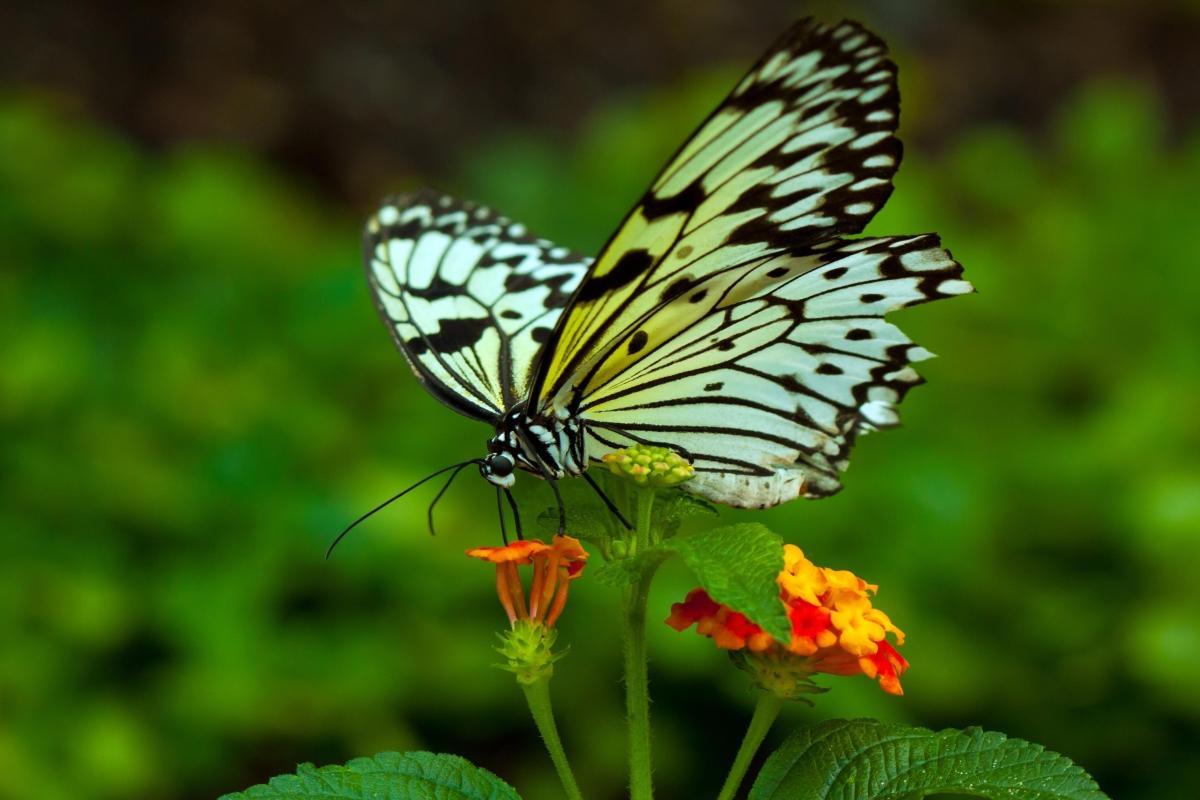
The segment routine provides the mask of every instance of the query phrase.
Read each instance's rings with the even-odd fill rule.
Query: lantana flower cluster
[[[792,634],[789,642],[779,642],[744,615],[714,601],[702,588],[691,591],[683,602],[674,604],[666,623],[680,632],[694,624],[698,633],[710,637],[720,649],[746,652],[758,666],[770,665],[774,674],[786,667],[799,674],[865,675],[879,681],[882,690],[896,695],[903,694],[899,678],[909,665],[887,638],[890,633],[896,645],[903,645],[904,635],[884,612],[874,607],[870,598],[878,589],[849,571],[814,566],[797,546],[787,544],[784,549],[784,568],[776,579],[791,622]]]

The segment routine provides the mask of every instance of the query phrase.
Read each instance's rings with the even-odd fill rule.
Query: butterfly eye
[[[488,460],[491,473],[499,477],[504,477],[509,475],[513,472],[514,465],[511,459],[504,455],[500,454],[493,454]]]

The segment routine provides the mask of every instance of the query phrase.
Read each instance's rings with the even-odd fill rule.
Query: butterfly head
[[[510,488],[515,482],[516,454],[502,448],[490,449],[489,454],[478,463],[481,475],[491,483],[501,488]]]
[[[515,482],[515,462],[512,455],[501,452],[493,452],[480,462],[480,471],[484,478],[493,484],[502,488],[510,488]]]

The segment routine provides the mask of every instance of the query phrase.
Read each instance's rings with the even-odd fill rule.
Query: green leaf
[[[633,557],[617,559],[598,568],[595,572],[591,573],[591,577],[602,584],[619,588],[633,584],[641,576],[644,571],[652,566],[656,566],[673,554],[672,550],[665,548],[654,548],[642,552]]]
[[[570,535],[587,542],[599,543],[611,538],[610,529],[612,525],[609,512],[605,508],[581,504],[571,505],[567,504],[566,532]],[[536,530],[541,537],[548,539],[557,533],[559,520],[557,507],[542,510],[536,518]]]
[[[336,765],[317,768],[310,764],[300,764],[295,775],[276,776],[266,784],[254,786],[242,792],[224,795],[220,800],[328,800],[375,798],[401,800],[520,800],[514,789],[491,772],[475,766],[459,756],[426,752],[385,752],[370,758],[357,758],[342,766]]]
[[[776,579],[783,566],[782,539],[760,523],[744,523],[712,529],[673,538],[665,546],[679,553],[712,599],[744,614],[774,637],[782,641],[790,641],[791,630],[785,607],[780,599]]]
[[[659,490],[654,507],[654,523],[660,531],[662,538],[669,538],[675,535],[682,521],[689,518],[702,515],[715,516],[719,513],[716,507],[704,499],[687,493],[680,489]]]
[[[861,719],[828,721],[793,734],[765,763],[748,796],[750,800],[913,800],[937,793],[959,793],[978,797],[1011,800],[1106,800],[1093,778],[1067,758],[1032,743],[976,728],[936,731]]]

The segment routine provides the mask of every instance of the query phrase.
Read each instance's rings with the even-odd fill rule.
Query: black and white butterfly
[[[973,290],[935,234],[853,239],[889,197],[900,156],[896,70],[879,38],[851,21],[832,26],[805,19],[779,40],[673,157],[594,260],[536,237],[520,225],[484,207],[426,190],[389,198],[365,226],[365,260],[374,300],[398,347],[426,389],[451,408],[495,427],[485,457],[471,461],[499,491],[513,486],[517,468],[551,481],[582,474],[605,453],[640,442],[668,446],[692,460],[697,475],[685,488],[712,501],[743,507],[769,507],[800,496],[821,497],[836,492],[858,434],[898,423],[896,405],[920,378],[908,364],[932,357],[883,317],[892,310]]]

